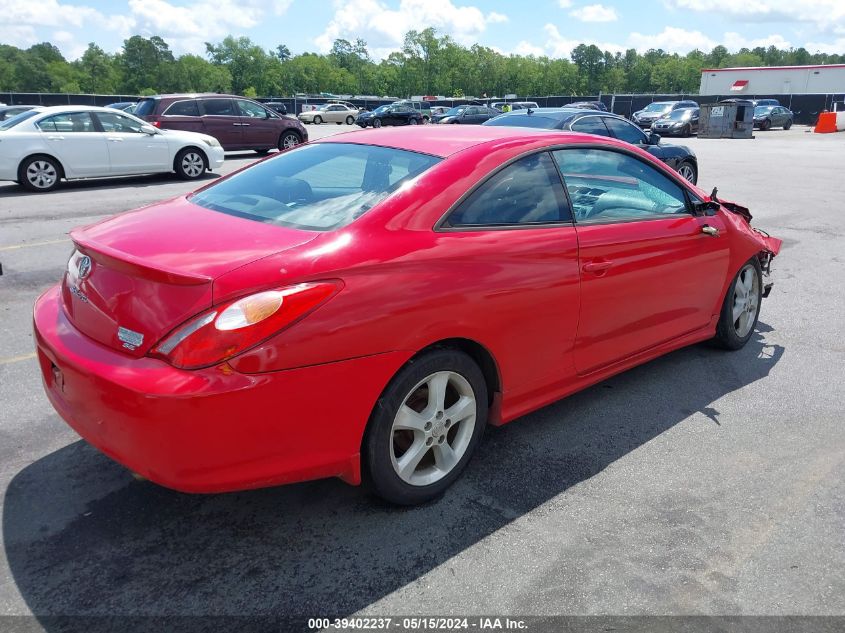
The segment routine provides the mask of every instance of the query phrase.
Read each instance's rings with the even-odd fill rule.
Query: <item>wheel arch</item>
[[[464,352],[478,365],[484,377],[488,392],[488,404],[492,404],[497,393],[501,393],[501,375],[496,359],[487,347],[472,339],[459,337],[453,337],[436,341],[419,350],[408,362],[412,362],[413,360],[430,351],[440,349],[452,349]]]
[[[22,179],[22,171],[24,163],[31,159],[39,157],[44,157],[49,159],[55,161],[59,168],[59,179],[67,178],[66,171],[62,162],[58,158],[51,154],[46,152],[34,152],[23,157],[18,164],[18,177]]]

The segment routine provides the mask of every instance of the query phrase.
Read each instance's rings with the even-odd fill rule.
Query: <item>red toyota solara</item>
[[[397,504],[414,504],[436,497],[458,477],[479,443],[486,424],[500,425],[610,376],[678,348],[709,339],[736,350],[752,337],[763,296],[769,293],[768,268],[781,242],[750,227],[748,209],[706,195],[640,149],[605,137],[514,128],[430,126],[411,129],[363,131],[326,138],[282,153],[187,195],[71,232],[75,247],[62,282],[39,298],[33,310],[38,352],[46,392],[57,411],[88,443],[150,480],[181,491],[219,492],[336,476],[354,485],[365,479],[376,493]]]

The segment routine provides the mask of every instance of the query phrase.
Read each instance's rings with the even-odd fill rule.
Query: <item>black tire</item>
[[[793,123],[794,122],[790,119],[784,124],[783,129],[785,130],[789,130],[791,127]]]
[[[278,147],[279,151],[290,149],[301,143],[302,139],[296,131],[292,130],[286,130],[281,136],[279,140]]]
[[[372,124],[374,128],[380,128],[382,125],[382,121],[379,119],[378,118],[374,118]]]
[[[27,190],[35,192],[46,192],[51,191],[58,187],[63,176],[63,171],[60,163],[55,159],[46,155],[35,155],[27,158],[20,164],[18,172],[18,181]]]
[[[690,160],[683,160],[678,166],[677,170],[682,177],[693,184],[697,184],[698,173],[697,166]]]
[[[438,497],[457,479],[471,458],[483,434],[488,414],[488,397],[487,388],[482,372],[473,360],[461,351],[449,349],[436,349],[409,361],[394,377],[385,389],[375,406],[366,431],[362,446],[363,471],[366,485],[376,494],[389,502],[400,505],[413,505],[423,503]],[[396,442],[402,440],[401,431],[395,431],[393,427],[396,416],[403,404],[416,393],[425,379],[439,372],[449,372],[460,377],[471,388],[475,401],[474,425],[463,453],[448,472],[432,483],[425,485],[414,485],[401,478],[393,464],[396,454]],[[452,442],[461,431],[458,424],[448,429],[449,418],[443,419],[443,411],[439,411],[434,428],[426,433],[430,435],[439,431],[447,439],[454,431]],[[418,463],[435,459],[435,449],[441,441],[426,442],[423,456]],[[412,431],[414,437],[424,431]],[[445,405],[443,410],[449,412]]]
[[[739,269],[731,283],[724,299],[714,341],[720,347],[730,350],[738,350],[745,346],[753,335],[759,315],[762,299],[762,271],[760,263],[757,257],[753,257]],[[738,321],[733,318],[734,310],[737,300],[737,284],[741,284],[741,276],[747,271],[756,277],[755,289],[752,294],[756,295],[756,304],[751,325],[747,332],[743,332],[737,325]]]
[[[771,122],[769,119],[765,119],[761,124],[760,127],[761,131],[768,131],[771,127]]]
[[[411,118],[409,122],[410,125],[418,125],[419,123],[419,121],[417,119],[413,118]]]
[[[181,149],[174,159],[174,170],[178,177],[185,180],[195,180],[203,176],[208,167],[208,159],[203,151],[195,147],[189,147]]]
[[[687,124],[687,125],[683,130],[682,136],[686,137],[690,137],[692,133],[691,130],[691,125]]]
[[[261,155],[265,155],[269,153],[273,148],[268,148],[264,149],[258,149],[254,150],[257,154]]]
[[[322,118],[318,115],[313,118],[313,123],[316,125],[322,124]]]
[[[352,125],[355,121],[354,117],[350,115],[346,119],[346,124],[348,125]]]

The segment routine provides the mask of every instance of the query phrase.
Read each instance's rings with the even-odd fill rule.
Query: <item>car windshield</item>
[[[390,107],[390,105],[382,105],[377,108],[372,112],[377,113],[382,113],[387,111]]]
[[[524,127],[546,129],[554,129],[560,126],[561,119],[544,116],[537,114],[519,114],[513,115],[498,116],[483,123],[483,125],[518,127]]]
[[[450,109],[446,112],[446,116],[456,116],[462,113],[466,108],[466,106],[461,106],[459,107],[454,107]]]
[[[689,109],[679,109],[675,110],[668,114],[666,118],[673,120],[684,120],[691,117],[693,110]]]
[[[756,115],[763,115],[767,114],[771,112],[773,108],[773,106],[759,106],[755,108],[754,113]]]
[[[282,153],[277,157],[257,164],[235,175],[196,193],[189,198],[192,203],[222,213],[266,223],[306,230],[328,231],[347,225],[378,204],[407,181],[421,174],[441,160],[437,157],[403,150],[367,145],[340,143],[323,143],[306,146]]]
[[[654,113],[663,112],[667,112],[672,108],[671,104],[656,102],[648,105],[644,110],[644,112]]]
[[[4,121],[0,122],[0,131],[7,130],[32,117],[39,113],[35,110],[28,110],[15,115]]]

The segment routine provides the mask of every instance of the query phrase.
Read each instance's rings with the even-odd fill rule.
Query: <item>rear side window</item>
[[[396,149],[365,145],[338,143],[323,143],[306,146],[283,153],[277,157],[257,164],[235,175],[194,194],[190,199],[192,203],[216,211],[261,222],[306,230],[327,231],[345,226],[382,201],[406,181],[421,174],[441,160],[437,157]]]
[[[137,116],[141,117],[150,115],[154,114],[156,108],[157,100],[150,98],[146,98],[139,101],[133,113]]]
[[[234,101],[231,99],[204,99],[203,104],[204,114],[211,116],[238,116],[238,111],[236,113]]]
[[[169,116],[200,116],[197,100],[190,100],[178,101],[171,104],[162,115]]]
[[[449,227],[484,227],[540,224],[572,221],[559,175],[549,154],[544,152],[530,155],[515,162],[495,174],[475,190],[447,219]]]

